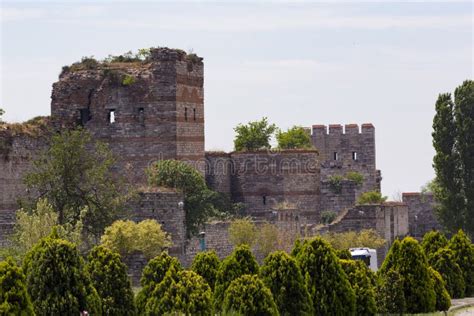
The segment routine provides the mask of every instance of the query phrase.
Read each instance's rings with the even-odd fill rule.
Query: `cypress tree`
[[[378,313],[383,314],[403,314],[406,310],[406,305],[404,293],[403,279],[401,275],[394,269],[390,269],[382,274],[378,274],[376,289],[376,295],[377,309]]]
[[[375,290],[371,280],[368,274],[368,269],[366,265],[362,262],[358,260],[346,260],[342,259],[344,260],[340,260],[342,266],[348,278],[355,293],[356,299],[356,315],[375,315],[376,311]]]
[[[271,291],[276,304],[281,315],[310,315],[312,311],[312,307],[311,298],[308,291],[301,271],[295,259],[283,251],[272,253],[266,257],[260,271],[260,276],[264,283]]]
[[[102,311],[104,315],[135,315],[134,297],[129,278],[128,278],[126,265],[121,260],[119,254],[101,246],[98,246],[92,249],[88,257],[88,261],[86,265],[86,269],[90,276],[94,287],[95,287],[101,299]]]
[[[218,271],[215,287],[214,298],[214,304],[216,311],[220,310],[224,297],[225,292],[232,281],[245,274],[258,274],[259,269],[258,264],[248,246],[246,245],[241,245],[236,248],[232,254],[223,260]]]
[[[223,306],[224,312],[230,313],[232,312],[236,312],[241,315],[252,316],[272,316],[279,315],[277,307],[273,299],[271,292],[264,284],[257,275],[243,275],[232,281],[226,291]]]
[[[18,315],[25,316],[34,315],[33,306],[27,291],[25,281],[25,276],[22,271],[22,269],[16,265],[12,258],[6,258],[8,260],[0,262],[0,315]]]
[[[339,261],[332,248],[327,242],[317,237],[305,243],[297,255],[296,259],[305,277],[306,283],[312,299],[315,314],[322,315],[332,314],[341,315],[350,315],[355,313],[355,294],[343,270]]]
[[[197,254],[193,260],[191,267],[191,270],[195,272],[204,278],[204,280],[208,283],[213,291],[215,283],[216,282],[217,272],[219,268],[220,261],[215,251],[207,251],[205,252],[201,252]]]
[[[439,250],[447,246],[448,245],[448,241],[444,234],[438,231],[430,231],[423,236],[423,241],[422,239],[421,245],[425,254],[428,258]]]
[[[379,270],[378,271],[379,274],[384,274],[393,269],[397,267],[400,254],[399,255],[401,243],[398,239],[395,239],[390,248]]]
[[[441,311],[447,311],[451,305],[450,297],[448,291],[446,290],[445,283],[441,275],[431,267],[429,267],[430,277],[432,278],[434,286],[434,290],[436,295],[436,310]]]
[[[474,296],[474,247],[471,242],[468,236],[460,229],[451,239],[448,246],[454,253],[454,259],[461,269],[463,274],[464,281],[466,286],[465,291],[465,295],[469,297]]]
[[[456,261],[454,257],[454,252],[450,249],[444,248],[439,250],[429,258],[429,262],[432,267],[441,275],[444,281],[450,297],[455,298],[460,298],[464,297],[465,289],[465,284],[462,271]]]

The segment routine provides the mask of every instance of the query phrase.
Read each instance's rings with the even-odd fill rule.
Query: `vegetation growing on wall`
[[[360,195],[357,201],[358,206],[359,205],[370,204],[379,204],[384,203],[387,199],[387,197],[382,195],[380,192],[376,191],[370,191],[364,193]]]
[[[269,124],[268,119],[265,117],[259,121],[255,121],[244,124],[240,124],[235,127],[234,130],[236,134],[234,141],[234,145],[235,151],[251,151],[265,149],[270,149],[271,147],[270,141],[277,128],[275,124]]]
[[[333,233],[333,232],[321,235],[320,237],[329,242],[334,249],[341,250],[348,250],[349,248],[362,247],[366,247],[376,249],[381,247],[386,244],[386,240],[381,237],[375,230],[371,229],[363,230],[358,232],[352,231],[345,232],[339,233]]]
[[[350,171],[345,174],[346,179],[353,181],[358,185],[361,185],[364,181],[364,176],[360,173],[356,171]]]
[[[333,175],[328,178],[329,182],[329,187],[332,192],[336,194],[341,194],[342,192],[342,183],[344,179],[342,176],[338,175]]]
[[[310,132],[304,128],[300,126],[294,126],[284,131],[278,129],[276,133],[276,138],[278,145],[278,149],[309,149],[313,148],[311,139]]]

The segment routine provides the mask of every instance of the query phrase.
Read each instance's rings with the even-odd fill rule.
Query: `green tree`
[[[356,315],[375,315],[377,310],[376,308],[375,291],[374,287],[369,276],[369,272],[367,266],[362,261],[356,260],[340,260],[342,267],[348,278],[355,293],[356,301]]]
[[[421,245],[425,254],[428,258],[439,250],[446,247],[448,245],[448,241],[444,234],[438,231],[430,231],[423,236],[423,241],[422,239]]]
[[[113,252],[102,246],[96,246],[89,254],[85,269],[91,277],[92,284],[101,298],[102,314],[107,315],[135,315],[134,297],[129,278],[128,278],[126,265],[122,262],[119,254]]]
[[[217,272],[220,265],[220,261],[215,251],[206,251],[204,252],[199,252],[194,258],[191,266],[191,270],[195,272],[204,278],[204,280],[208,283],[212,290],[214,290],[214,288],[217,276]]]
[[[21,316],[34,315],[33,306],[32,304],[26,288],[25,277],[21,268],[17,266],[17,265],[12,258],[7,258],[7,260],[0,262],[0,315],[19,315]]]
[[[466,284],[465,295],[469,297],[474,296],[474,247],[471,242],[468,236],[460,229],[450,240],[448,246],[454,253],[454,259],[461,269],[463,274],[463,278]]]
[[[445,282],[440,274],[435,270],[431,267],[429,267],[430,276],[433,282],[434,287],[434,291],[436,295],[436,305],[435,309],[439,311],[447,311],[451,305],[451,300],[448,291],[447,291],[445,286]]]
[[[361,205],[368,204],[380,204],[386,201],[388,197],[382,195],[380,192],[376,191],[371,191],[361,194],[357,200],[357,204]]]
[[[242,218],[240,219],[235,219],[230,223],[228,231],[229,235],[229,240],[233,246],[237,246],[245,244],[251,247],[254,245],[257,239],[257,228],[254,222],[249,218]]]
[[[277,128],[274,124],[269,124],[267,118],[265,117],[258,121],[249,122],[247,125],[240,124],[235,127],[234,130],[236,134],[234,141],[234,146],[236,151],[250,151],[254,150],[267,149],[271,148],[270,141],[271,137],[275,132]]]
[[[36,245],[31,250],[26,256],[23,263],[23,269],[25,272],[28,291],[32,301],[36,314],[43,315],[77,315],[82,311],[86,310],[90,313],[100,315],[101,308],[100,299],[95,289],[92,285],[89,276],[83,268],[83,261],[75,245],[65,240],[59,238],[55,229],[50,236],[43,239]]]
[[[84,229],[98,239],[106,226],[110,225],[123,207],[124,196],[121,192],[121,182],[113,173],[112,168],[114,161],[112,154],[105,144],[93,141],[91,136],[87,131],[81,129],[77,130],[64,131],[60,134],[55,134],[52,138],[50,147],[34,162],[32,171],[26,175],[25,182],[29,188],[38,193],[40,197],[46,198],[58,214],[59,224],[74,223],[80,219],[82,210],[87,207],[87,213],[84,219]],[[91,143],[93,148],[88,149]]]
[[[149,219],[136,223],[129,220],[125,221],[121,220],[116,221],[110,226],[106,228],[104,233],[101,238],[101,244],[105,247],[111,250],[119,253],[123,256],[127,256],[134,252],[141,252],[148,260],[160,254],[165,249],[171,246],[172,244],[170,236],[162,230],[161,225],[156,220]]]
[[[439,95],[436,104],[436,114],[433,120],[433,145],[436,152],[433,163],[436,174],[436,188],[434,192],[436,198],[439,203],[437,207],[437,213],[440,220],[449,231],[453,232],[461,228],[474,235],[474,104],[474,81],[466,80],[462,85],[456,88],[454,95],[454,103],[449,93]]]
[[[397,314],[402,315],[406,310],[406,304],[404,294],[403,277],[394,269],[390,269],[378,274],[376,286],[376,292],[377,312],[381,314]]]
[[[243,275],[231,282],[227,290],[226,291],[223,306],[224,312],[230,313],[231,312],[236,312],[242,315],[253,316],[272,316],[279,315],[277,307],[273,299],[271,292],[264,284],[257,275]]]
[[[308,149],[313,147],[311,139],[310,132],[304,128],[300,126],[294,126],[290,128],[285,132],[278,130],[276,134],[276,138],[278,143],[278,148],[283,149]]]
[[[257,241],[257,249],[259,254],[264,258],[272,252],[277,250],[279,241],[279,228],[275,225],[268,223],[264,223],[259,227]]]
[[[225,293],[229,285],[232,281],[245,274],[258,274],[259,268],[258,264],[248,246],[246,245],[240,245],[234,250],[232,254],[223,260],[218,271],[215,285],[214,298],[214,304],[216,311],[221,308]]]
[[[311,298],[306,286],[305,281],[296,260],[285,252],[281,251],[272,253],[266,257],[260,271],[260,276],[264,283],[271,291],[276,304],[281,315],[311,315],[312,311],[312,305]]]
[[[396,270],[398,266],[398,261],[400,258],[400,250],[401,244],[400,240],[396,239],[395,239],[390,248],[379,270],[378,271],[379,275],[382,275],[388,273],[388,271],[392,270]]]
[[[323,239],[317,237],[308,242],[304,243],[296,258],[299,265],[305,278],[308,289],[311,295],[315,314],[320,315],[332,314],[341,315],[355,314],[355,294],[332,247]]]
[[[212,315],[212,296],[210,287],[201,276],[192,271],[177,271],[172,267],[166,274],[164,279],[156,288],[146,306],[146,313],[149,315],[161,315],[171,313],[179,315]]]
[[[176,258],[169,256],[166,252],[162,252],[162,253],[153,259],[149,261],[145,267],[142,272],[142,276],[140,281],[142,288],[138,293],[135,301],[137,310],[141,313],[145,311],[147,302],[154,290],[156,286],[162,282],[171,266],[175,271],[180,271],[182,268],[180,262]]]
[[[449,294],[453,298],[463,298],[465,291],[465,284],[462,271],[458,264],[456,262],[454,253],[451,249],[447,248],[441,248],[436,252],[429,257],[429,262],[431,266],[438,272],[439,272],[446,284],[446,288]]]
[[[348,250],[349,248],[362,247],[374,248],[374,249],[382,247],[386,244],[386,240],[381,237],[375,230],[371,229],[366,229],[358,232],[352,231],[345,232],[339,233],[328,233],[320,236],[325,240],[330,243],[332,247],[338,250]]]

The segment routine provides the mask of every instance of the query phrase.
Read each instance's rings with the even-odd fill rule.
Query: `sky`
[[[465,80],[473,78],[473,6],[471,2],[451,1],[337,1],[324,2],[246,1],[234,2],[214,1],[134,2],[118,1],[1,1],[1,20],[0,107],[6,111],[5,120],[15,122],[50,113],[51,88],[63,66],[79,60],[84,56],[93,56],[98,59],[148,47],[163,46],[191,51],[205,58],[205,131],[207,150],[232,150],[235,125],[266,117],[284,130],[294,125],[372,123],[376,129],[377,168],[382,170],[382,192],[393,199],[399,198],[400,192],[419,191],[420,187],[433,178],[432,159],[434,154],[431,137],[435,101],[439,93],[451,92]]]

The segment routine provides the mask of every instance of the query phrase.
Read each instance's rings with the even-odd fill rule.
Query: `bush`
[[[259,269],[258,264],[248,246],[246,245],[241,245],[236,248],[233,253],[222,261],[218,271],[215,285],[214,298],[214,304],[216,311],[220,309],[223,301],[225,292],[232,281],[245,274],[257,274]]]
[[[364,193],[360,195],[357,201],[358,206],[359,205],[370,204],[380,204],[386,201],[388,197],[382,195],[380,192],[376,191],[370,191]]]
[[[389,269],[383,273],[378,275],[376,288],[376,292],[377,312],[380,314],[403,314],[406,310],[406,305],[404,293],[403,278],[397,271],[393,269]]]
[[[342,182],[344,179],[342,176],[338,175],[334,175],[329,177],[329,187],[332,192],[336,194],[338,194],[342,193]]]
[[[209,286],[201,276],[192,271],[177,271],[171,266],[164,279],[154,290],[146,306],[146,314],[151,315],[176,314],[177,315],[212,315],[212,294]]]
[[[116,221],[110,226],[106,228],[104,233],[101,238],[101,244],[105,247],[111,250],[119,253],[123,256],[127,256],[136,251],[140,252],[148,259],[153,258],[172,245],[170,236],[162,230],[161,225],[156,220],[148,219],[137,223],[129,220],[125,221],[121,220]]]
[[[385,245],[386,241],[373,229],[366,229],[358,232],[352,231],[345,232],[341,233],[328,233],[320,236],[325,240],[330,243],[332,247],[338,250],[347,250],[350,248],[361,247],[365,247],[377,249]]]
[[[12,258],[9,258],[5,261],[0,262],[0,315],[34,315],[33,306],[26,289],[25,276],[22,271],[22,269],[16,265]]]
[[[270,140],[272,136],[275,132],[277,128],[274,124],[269,124],[267,118],[265,117],[258,121],[250,122],[246,125],[240,124],[235,127],[234,130],[236,134],[234,142],[235,151],[248,151],[264,149],[271,149]]]
[[[355,313],[355,294],[343,270],[339,261],[330,245],[322,239],[318,237],[308,242],[304,243],[296,258],[299,265],[306,280],[307,287],[311,295],[315,314],[321,315],[330,314],[339,314],[343,315]]]
[[[454,259],[461,269],[463,273],[463,277],[466,285],[465,295],[469,297],[474,296],[474,247],[471,242],[468,236],[460,229],[450,240],[448,246],[454,253]]]
[[[421,245],[425,253],[425,254],[428,258],[442,248],[446,247],[448,245],[448,241],[444,234],[438,231],[430,231],[423,236],[423,241],[422,239]]]
[[[220,261],[215,251],[208,251],[206,252],[201,252],[197,254],[194,258],[191,266],[191,270],[195,272],[199,275],[203,277],[206,282],[208,283],[212,290],[214,290],[214,288],[220,263]]]
[[[340,260],[342,267],[348,278],[355,293],[356,301],[356,315],[375,315],[376,311],[375,290],[367,271],[368,269],[366,265],[362,262],[357,260]]]
[[[275,252],[266,257],[260,271],[260,275],[262,280],[272,293],[275,302],[281,315],[311,315],[312,311],[312,305],[311,298],[308,291],[302,274],[296,260],[283,251]]]
[[[247,245],[252,248],[257,238],[257,229],[253,221],[249,218],[243,218],[241,219],[236,219],[231,222],[228,231],[229,235],[229,239],[232,245],[236,246],[243,245]]]
[[[86,266],[86,270],[89,274],[93,285],[97,291],[101,299],[102,310],[102,314],[107,315],[133,315],[135,312],[133,291],[127,273],[127,267],[121,260],[119,255],[102,246],[97,246],[90,251]]]
[[[140,312],[144,311],[148,299],[153,291],[157,285],[163,281],[168,270],[172,267],[177,271],[182,270],[181,265],[179,261],[175,258],[170,256],[167,253],[163,252],[153,259],[149,261],[143,270],[141,279],[140,281],[142,288],[138,293],[135,301],[137,310]]]
[[[264,223],[259,229],[258,233],[257,242],[257,249],[260,255],[264,258],[272,252],[277,250],[279,242],[279,231],[278,227],[272,224],[268,223]]]
[[[445,283],[441,275],[431,267],[429,267],[430,276],[433,282],[434,286],[434,291],[436,295],[436,310],[441,311],[447,311],[451,305],[450,297],[448,291],[446,290]]]
[[[90,278],[83,269],[83,261],[79,254],[75,245],[67,241],[58,238],[57,232],[54,229],[51,235],[41,240],[26,256],[23,264],[26,277],[28,292],[32,300],[34,308],[36,314],[43,315],[77,315],[82,311],[86,310],[91,314],[96,314],[100,315],[100,299],[96,291],[91,284]]]
[[[122,85],[124,86],[128,86],[133,85],[136,81],[135,77],[132,76],[127,74],[128,75],[125,75],[122,81]]]
[[[384,274],[391,270],[396,270],[398,266],[398,261],[400,258],[400,250],[401,244],[400,240],[396,239],[395,239],[390,248],[379,270],[378,271],[379,274]]]
[[[333,211],[325,211],[321,212],[321,223],[325,224],[329,224],[333,222],[336,218],[337,217],[337,213]]]
[[[353,181],[358,185],[360,185],[362,184],[364,180],[364,176],[360,173],[355,171],[348,171],[346,175],[346,179]]]
[[[277,144],[278,142],[278,148],[283,149],[308,149],[313,148],[310,132],[303,127],[299,126],[294,126],[285,132],[278,130],[276,134]]]
[[[244,275],[231,282],[227,290],[226,291],[223,306],[224,312],[236,312],[242,315],[251,316],[279,315],[277,307],[270,291],[258,277],[257,275]]]
[[[456,262],[454,258],[454,252],[447,248],[442,248],[435,253],[429,257],[429,262],[432,267],[441,275],[443,279],[446,284],[446,288],[449,294],[452,298],[463,298],[465,291],[465,284],[461,268],[459,266]]]

